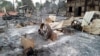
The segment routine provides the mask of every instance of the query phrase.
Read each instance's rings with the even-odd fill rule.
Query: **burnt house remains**
[[[84,16],[85,12],[88,11],[100,11],[100,0],[67,0],[66,9],[67,7],[66,12],[66,16],[70,17],[71,16],[75,16],[76,17],[80,16]]]

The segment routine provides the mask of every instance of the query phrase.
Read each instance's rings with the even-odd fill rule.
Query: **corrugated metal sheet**
[[[90,22],[93,17],[94,14],[96,14],[100,15],[100,12],[98,11],[88,11],[90,12],[86,12],[84,17],[83,18],[82,25],[80,26],[87,26]]]
[[[91,12],[86,12],[85,16],[83,17],[82,26],[87,26],[90,22],[95,12],[93,11]]]

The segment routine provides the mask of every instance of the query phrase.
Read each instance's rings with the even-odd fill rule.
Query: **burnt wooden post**
[[[74,16],[76,16],[76,6],[77,0],[73,1],[75,2],[74,9]]]
[[[84,7],[84,14],[87,10],[87,4],[88,0],[85,0]]]
[[[98,0],[98,4],[99,10],[100,12],[100,0]]]

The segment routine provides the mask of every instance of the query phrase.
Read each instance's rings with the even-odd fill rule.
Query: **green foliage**
[[[22,2],[16,2],[18,3],[18,7],[21,6],[22,6]]]
[[[27,5],[31,8],[33,9],[34,7],[34,3],[33,5],[32,0],[22,0],[23,5]]]
[[[1,3],[0,6],[1,9],[0,10],[1,12],[3,7],[4,8],[5,7],[7,11],[9,11],[13,10],[13,5],[10,1],[0,0]]]

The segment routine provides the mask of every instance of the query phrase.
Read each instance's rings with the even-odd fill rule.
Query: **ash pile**
[[[33,56],[31,55],[36,56],[98,56],[100,55],[99,51],[100,53],[100,43],[99,45],[100,40],[100,36],[95,35],[91,35],[83,32],[77,31],[73,29],[70,27],[65,27],[68,22],[65,21],[67,20],[62,20],[62,21],[60,20],[56,21],[55,16],[51,16],[48,18],[45,19],[47,20],[43,20],[42,23],[36,23],[29,21],[31,22],[27,22],[23,21],[26,23],[19,24],[21,23],[13,24],[9,21],[6,23],[9,23],[8,28],[6,26],[5,30],[6,29],[3,33],[0,33],[0,56],[26,56],[24,55],[29,56]],[[69,21],[71,21],[70,19]]]

